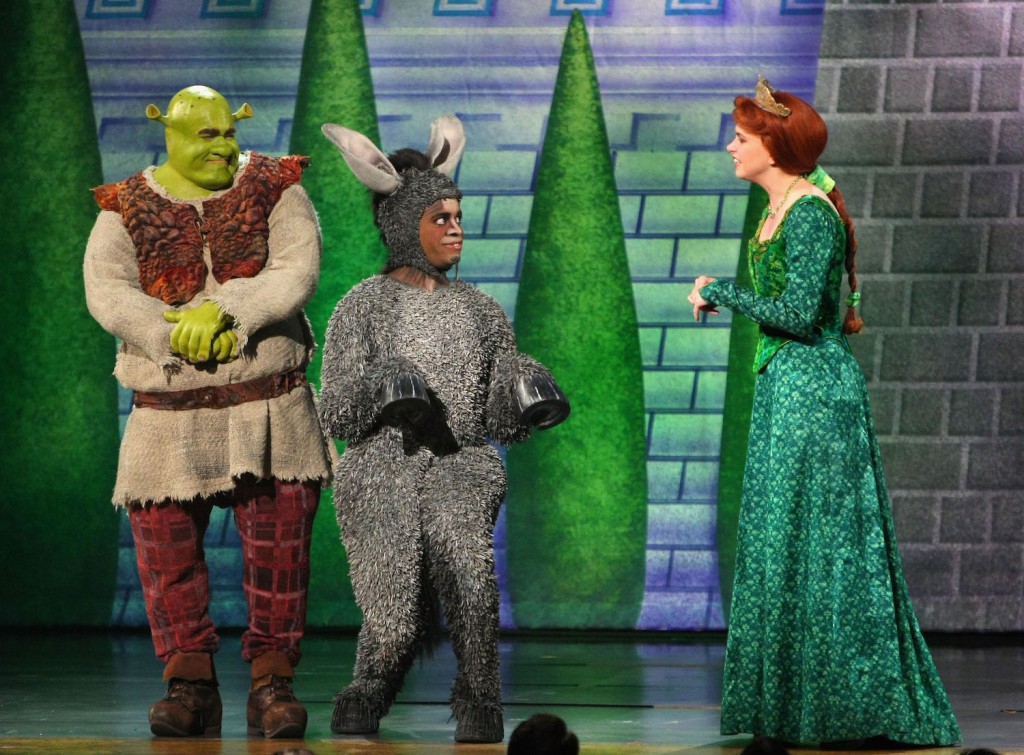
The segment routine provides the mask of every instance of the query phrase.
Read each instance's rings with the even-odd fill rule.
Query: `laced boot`
[[[252,683],[247,704],[247,715],[248,735],[262,735],[268,738],[303,738],[307,723],[307,712],[295,696],[292,687],[294,672],[286,656],[278,651],[271,651],[254,659],[252,665]]]
[[[206,653],[179,653],[172,656],[165,668],[164,679],[169,683],[166,695],[152,706],[149,712],[149,723],[153,734],[162,737],[218,736],[221,730],[222,706],[211,656]]]

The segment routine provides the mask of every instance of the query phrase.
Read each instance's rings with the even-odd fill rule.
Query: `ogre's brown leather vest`
[[[207,270],[203,257],[204,238],[210,248],[214,278],[220,283],[234,278],[254,276],[261,271],[268,257],[269,217],[284,190],[300,180],[303,169],[309,164],[308,158],[299,156],[275,158],[251,152],[248,164],[234,187],[222,195],[202,202],[202,217],[193,205],[168,199],[149,188],[142,171],[121,182],[98,187],[92,190],[101,209],[119,212],[135,245],[140,284],[146,293],[172,306],[189,302],[205,285]]]

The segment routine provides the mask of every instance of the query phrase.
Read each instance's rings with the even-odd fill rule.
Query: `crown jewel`
[[[764,110],[782,117],[786,117],[790,115],[791,111],[789,108],[777,102],[773,96],[773,90],[766,79],[759,73],[756,87],[754,100],[756,104]]]

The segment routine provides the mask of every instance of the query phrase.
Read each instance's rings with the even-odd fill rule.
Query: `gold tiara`
[[[789,108],[777,102],[774,98],[772,93],[775,91],[770,86],[767,80],[759,73],[756,87],[754,100],[757,105],[764,110],[784,118],[790,115],[791,111]]]

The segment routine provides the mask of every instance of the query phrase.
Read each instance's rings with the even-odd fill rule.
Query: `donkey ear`
[[[436,170],[449,176],[453,174],[463,153],[466,141],[465,131],[461,122],[458,118],[452,115],[440,117],[432,122],[429,142],[427,146],[426,153],[431,163]]]
[[[322,132],[339,150],[355,176],[361,183],[376,193],[389,195],[399,188],[402,179],[382,151],[368,138],[357,132],[335,124],[328,123],[322,126]]]

